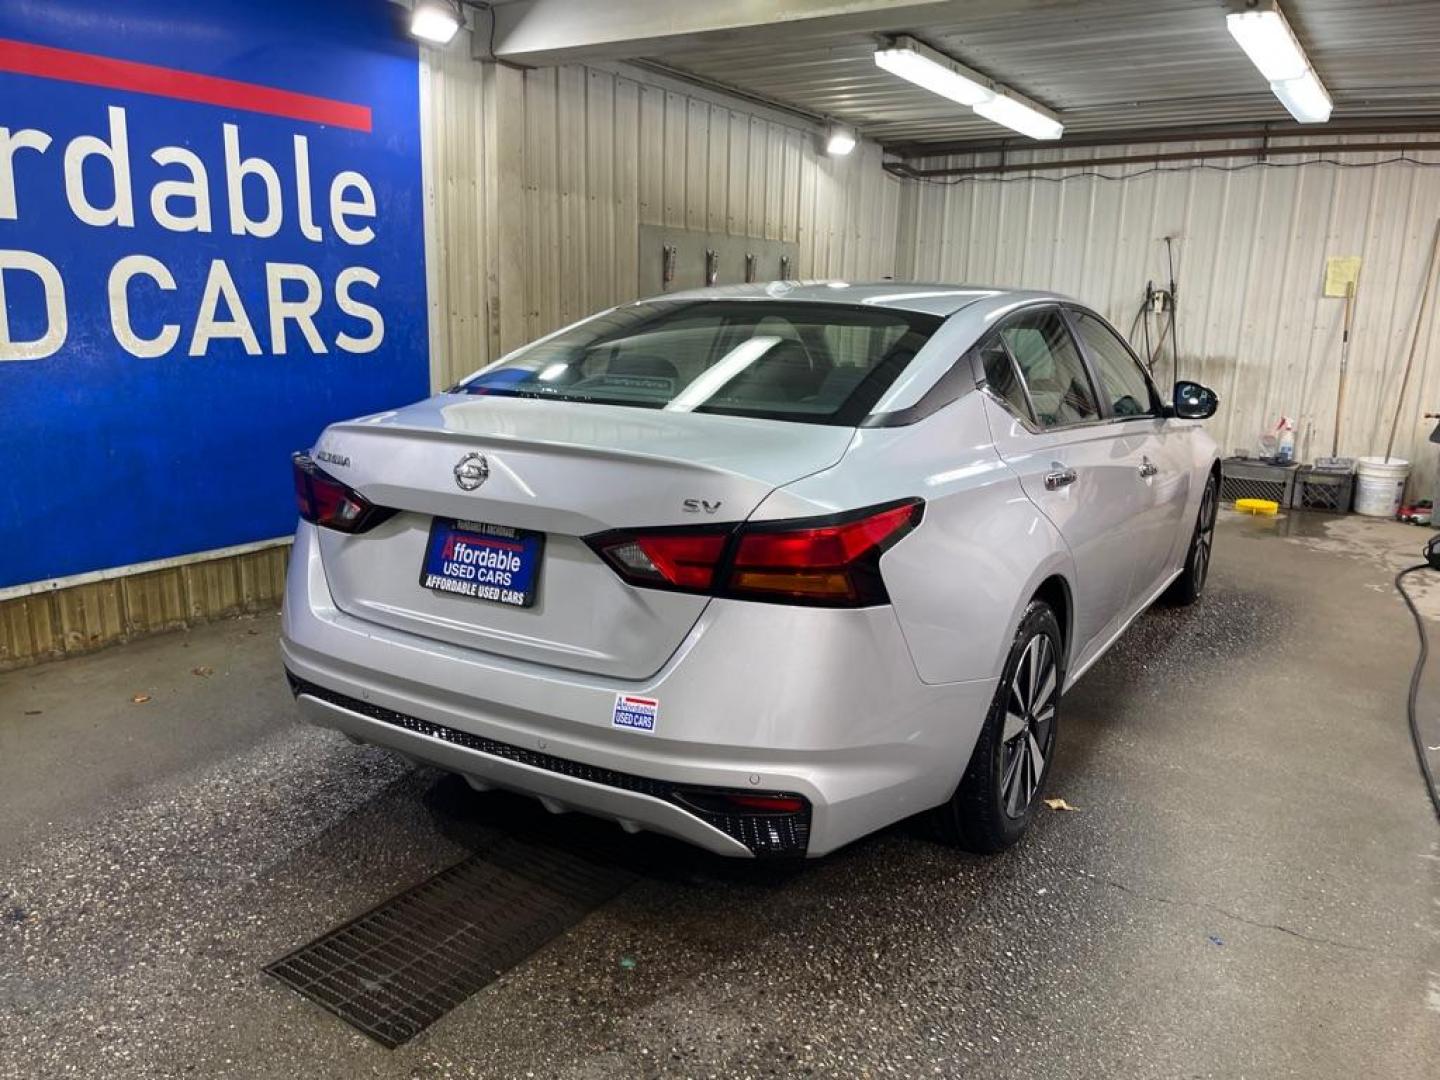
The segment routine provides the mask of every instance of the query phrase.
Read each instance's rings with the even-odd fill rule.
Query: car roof
[[[640,303],[661,300],[735,300],[817,302],[867,306],[926,313],[944,318],[975,305],[997,310],[1012,307],[1019,301],[1049,300],[1075,302],[1061,295],[1042,291],[947,283],[892,281],[852,283],[839,280],[779,281],[739,285],[727,285],[681,291],[648,298]]]

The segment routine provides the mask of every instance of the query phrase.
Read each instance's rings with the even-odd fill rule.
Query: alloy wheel
[[[1002,752],[1000,790],[1002,804],[1010,817],[1017,818],[1025,814],[1044,776],[1046,760],[1051,750],[1059,689],[1058,674],[1054,645],[1048,634],[1038,633],[1028,642],[1011,679],[1002,734]]]
[[[1193,566],[1194,589],[1197,594],[1205,584],[1212,550],[1217,517],[1218,505],[1216,486],[1212,479],[1207,485],[1202,500],[1196,533]]]

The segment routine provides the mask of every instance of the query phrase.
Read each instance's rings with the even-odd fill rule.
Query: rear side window
[[[1112,414],[1117,418],[1152,415],[1158,412],[1149,381],[1128,348],[1105,323],[1090,313],[1074,310],[1073,315],[1078,332],[1094,359],[1099,376],[1111,404]]]
[[[1014,414],[1033,423],[1035,419],[1024,390],[1010,356],[1004,345],[998,337],[992,337],[979,347],[979,356],[983,366],[986,382],[991,392],[1007,403]]]
[[[1024,311],[1013,317],[1000,329],[999,335],[1019,368],[1039,423],[1045,427],[1054,427],[1093,420],[1099,416],[1097,400],[1079,351],[1058,310],[1048,308],[1032,311]]]
[[[457,392],[734,415],[852,426],[859,423],[943,321],[932,315],[830,303],[718,299],[646,302],[615,309],[521,349],[460,384]]]

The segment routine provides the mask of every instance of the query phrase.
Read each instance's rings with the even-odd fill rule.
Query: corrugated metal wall
[[[1108,166],[1096,171],[1130,178],[1107,180],[1058,172],[907,186],[902,200],[901,276],[1054,289],[1092,304],[1124,332],[1131,329],[1147,280],[1168,281],[1164,236],[1174,236],[1180,301],[1178,329],[1182,373],[1216,388],[1223,404],[1211,427],[1225,452],[1255,445],[1263,428],[1282,412],[1300,421],[1298,451],[1307,457],[1330,454],[1344,301],[1321,296],[1326,256],[1360,255],[1364,260],[1357,297],[1340,453],[1351,456],[1383,454],[1440,208],[1440,168],[1398,164],[1369,167],[1395,153],[1342,153],[1343,167],[1306,158],[1275,157],[1273,165],[1226,171],[1255,160],[1253,155],[1211,162],[1207,168]],[[1435,350],[1440,317],[1425,320],[1395,449],[1419,468],[1411,493],[1428,496],[1434,484],[1436,449],[1425,441],[1432,426],[1420,414],[1440,410],[1440,354]],[[1411,156],[1440,165],[1440,154],[1422,151]],[[1054,160],[1062,154],[1035,152],[1033,160]]]
[[[568,66],[519,71],[474,63],[458,49],[428,55],[424,81],[429,107],[435,283],[441,334],[433,349],[435,386],[446,385],[508,349],[607,306],[637,298],[640,225],[649,224],[791,241],[800,245],[800,276],[869,279],[893,275],[901,185],[881,170],[879,146],[866,142],[847,158],[834,160],[821,152],[815,131],[803,123],[635,69]]]

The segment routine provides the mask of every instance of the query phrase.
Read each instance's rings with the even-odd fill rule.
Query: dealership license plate
[[[437,518],[432,523],[420,575],[420,585],[431,590],[519,607],[529,607],[534,603],[545,534],[478,522]]]

